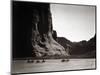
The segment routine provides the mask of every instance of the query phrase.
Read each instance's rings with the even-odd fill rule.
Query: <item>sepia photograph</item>
[[[12,29],[12,42],[11,69],[11,73],[14,74],[18,74],[37,73],[52,72],[69,71],[88,70],[95,70],[96,68],[96,6],[94,5],[86,5],[57,3],[36,2],[26,1],[19,1],[15,0],[17,1],[12,1],[11,5]]]

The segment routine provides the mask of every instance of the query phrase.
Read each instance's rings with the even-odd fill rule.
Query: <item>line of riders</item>
[[[43,60],[39,59],[33,60],[32,59],[28,59],[27,62],[30,63],[36,63],[34,62],[38,63],[42,63],[46,62],[46,59],[41,59]],[[70,60],[68,59],[61,59],[61,62],[68,62]]]

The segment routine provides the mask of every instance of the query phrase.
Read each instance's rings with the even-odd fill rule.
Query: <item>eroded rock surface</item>
[[[13,47],[13,58],[19,58],[36,57],[48,57],[55,56],[53,57],[57,56],[55,57],[62,56],[66,56],[68,55],[65,48],[58,43],[57,40],[57,34],[56,29],[54,32],[53,28],[52,19],[52,15],[50,11],[50,4],[48,3],[44,3],[30,2],[26,2],[14,1],[13,4],[13,18],[12,16],[13,24],[13,45],[12,43]]]
[[[38,57],[54,56],[56,56],[56,55],[61,57],[62,56],[67,56],[68,54],[64,47],[60,45],[60,44],[56,42],[54,38],[57,33],[56,32],[53,38],[53,31],[54,33],[52,23],[52,18],[49,5],[47,5],[49,6],[45,8],[45,5],[43,6],[40,7],[42,11],[38,10],[37,9],[33,10],[33,16],[32,25],[33,23],[32,27],[33,25],[32,32],[32,40],[33,54],[34,54]],[[41,28],[39,28],[40,25]],[[41,15],[43,16],[40,16]],[[42,20],[43,19],[45,20]]]

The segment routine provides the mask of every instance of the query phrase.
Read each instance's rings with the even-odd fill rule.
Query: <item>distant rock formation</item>
[[[66,38],[64,37],[57,37],[57,42],[63,46],[65,48],[68,46],[65,44],[68,44],[72,46],[73,44],[73,42],[72,42]]]
[[[95,36],[90,39],[89,41],[83,40],[79,42],[72,42],[69,40],[63,37],[58,37],[57,39],[58,43],[62,45],[64,48],[69,47],[65,44],[67,44],[71,46],[70,52],[69,50],[70,56],[70,57],[75,58],[95,58],[96,56],[96,33]]]

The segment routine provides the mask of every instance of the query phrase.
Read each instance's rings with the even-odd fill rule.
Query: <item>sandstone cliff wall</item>
[[[66,56],[68,55],[66,49],[62,46],[56,41],[57,35],[56,31],[53,30],[52,17],[52,15],[50,11],[50,4],[46,3],[40,3],[24,2],[15,2],[17,1],[13,2],[13,56],[16,57],[31,57],[29,56],[36,57],[44,57],[53,56],[57,56],[61,57],[62,56]]]

